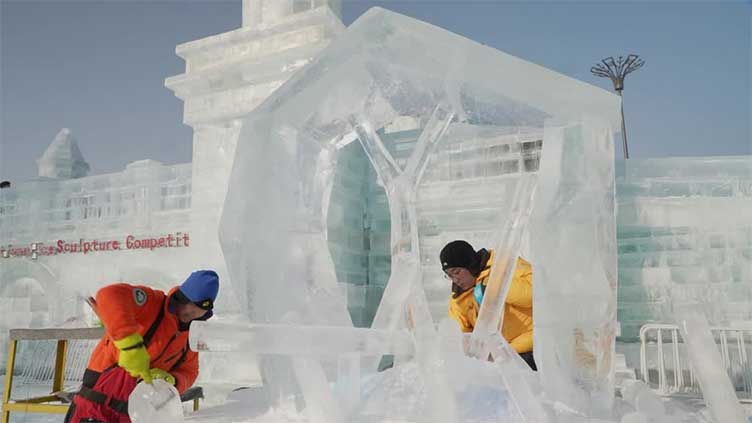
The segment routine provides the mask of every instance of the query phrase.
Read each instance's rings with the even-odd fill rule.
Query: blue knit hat
[[[219,284],[219,279],[217,273],[211,270],[199,270],[193,272],[183,283],[179,288],[180,294],[190,301],[207,310],[207,315],[197,320],[203,320],[207,319],[213,315],[212,308],[218,294]]]

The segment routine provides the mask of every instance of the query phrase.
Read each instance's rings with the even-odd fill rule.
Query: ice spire
[[[37,161],[39,176],[60,179],[67,179],[83,177],[87,175],[90,168],[89,164],[85,161],[75,139],[68,128],[63,128],[58,133],[50,145],[43,154]]]

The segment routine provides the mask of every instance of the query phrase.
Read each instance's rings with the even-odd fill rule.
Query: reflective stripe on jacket
[[[502,335],[518,353],[533,351],[532,272],[532,265],[522,258],[518,258],[516,264],[510,288],[506,299],[502,331]],[[449,303],[449,316],[459,322],[462,332],[472,332],[475,325],[480,307],[473,294],[473,289],[469,289],[455,297],[451,297]],[[476,284],[487,284],[494,257],[494,252],[490,250],[490,256],[484,268],[476,279]]]

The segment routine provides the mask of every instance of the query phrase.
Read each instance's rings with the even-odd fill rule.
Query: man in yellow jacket
[[[490,276],[490,272],[495,252],[482,249],[476,252],[467,241],[457,240],[445,245],[440,254],[441,264],[447,278],[452,281],[452,293],[449,303],[449,315],[458,322],[463,332],[472,332],[475,326],[486,285]],[[532,266],[526,261],[518,257],[510,288],[506,299],[503,323],[501,334],[529,365],[533,370],[537,370],[533,356]]]

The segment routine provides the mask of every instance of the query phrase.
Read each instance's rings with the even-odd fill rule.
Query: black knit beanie
[[[441,250],[440,255],[442,270],[446,271],[446,269],[456,267],[466,268],[476,277],[480,271],[480,258],[478,254],[469,243],[463,240],[457,240],[449,243]]]

